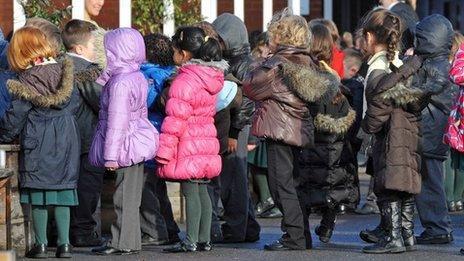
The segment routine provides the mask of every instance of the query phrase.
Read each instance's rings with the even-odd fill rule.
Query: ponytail
[[[391,26],[386,26],[389,30],[388,34],[387,43],[387,59],[392,62],[395,58],[396,53],[398,49],[398,44],[400,43],[401,33],[401,23],[399,18],[395,15],[390,14],[390,15],[386,17],[390,18],[386,20],[385,21],[386,24],[391,23]]]
[[[219,41],[211,37],[206,36],[205,32],[201,28],[189,26],[187,27],[182,27],[178,28],[175,34],[172,38],[173,45],[178,49],[187,51],[192,53],[194,59],[200,59],[207,62],[212,61],[220,61],[222,58],[222,53]]]

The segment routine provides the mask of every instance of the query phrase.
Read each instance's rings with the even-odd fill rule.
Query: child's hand
[[[228,141],[228,151],[229,153],[233,153],[237,151],[237,139],[229,138]]]
[[[105,162],[105,166],[106,170],[111,171],[116,171],[118,168],[119,170],[119,166],[117,162],[111,161],[107,161],[109,162]]]
[[[247,147],[247,151],[249,152],[254,150],[255,148],[256,150],[257,145],[255,144],[248,144]]]

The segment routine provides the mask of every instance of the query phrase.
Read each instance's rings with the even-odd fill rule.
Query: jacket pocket
[[[21,146],[23,153],[24,156],[22,160],[23,162],[22,166],[22,170],[26,172],[33,172],[38,170],[39,158],[39,151],[37,150],[38,142],[36,139],[30,138],[25,138],[22,143]]]

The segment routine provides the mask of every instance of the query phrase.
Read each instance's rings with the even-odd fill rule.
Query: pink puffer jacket
[[[224,71],[228,65],[225,61],[215,62],[204,62],[200,60],[192,60],[178,70],[178,74],[171,85],[166,106],[166,116],[161,127],[160,146],[156,158],[159,164],[158,175],[162,178],[175,180],[208,179],[218,176],[221,170],[221,159],[219,155],[219,143],[214,122],[216,98],[224,83]]]

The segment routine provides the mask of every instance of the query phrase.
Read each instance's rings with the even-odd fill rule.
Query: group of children
[[[71,237],[74,246],[99,245],[101,241],[95,230],[96,222],[93,217],[100,197],[104,173],[115,173],[114,210],[117,217],[111,228],[112,237],[109,244],[93,249],[97,255],[135,254],[142,249],[142,243],[175,244],[164,251],[174,253],[212,250],[212,241],[232,242],[257,241],[260,229],[249,201],[246,175],[232,179],[233,171],[245,171],[246,149],[250,151],[253,174],[259,184],[260,197],[257,209],[260,215],[282,215],[283,237],[264,247],[270,251],[311,249],[312,243],[308,217],[315,208],[322,212],[321,224],[314,229],[321,242],[329,242],[334,230],[338,212],[345,206],[355,207],[359,201],[358,163],[356,155],[360,148],[359,129],[374,136],[372,155],[375,191],[381,212],[381,222],[376,232],[368,231],[376,244],[362,249],[367,253],[396,253],[415,249],[414,223],[414,197],[421,191],[421,164],[432,170],[437,163],[435,156],[446,152],[440,151],[427,154],[420,148],[438,150],[438,146],[423,144],[419,136],[431,136],[425,142],[436,142],[444,133],[426,130],[442,126],[448,117],[445,112],[454,99],[450,82],[440,74],[449,63],[436,59],[438,51],[449,56],[453,34],[451,24],[442,16],[430,16],[419,23],[415,56],[407,57],[400,53],[401,19],[386,9],[375,9],[368,14],[362,25],[363,52],[369,57],[364,96],[363,79],[358,73],[364,60],[362,53],[354,49],[339,50],[336,27],[328,20],[315,20],[310,22],[286,10],[275,15],[267,32],[258,37],[252,56],[246,44],[233,48],[233,32],[223,32],[226,23],[209,24],[205,22],[190,26],[179,27],[171,39],[160,34],[142,36],[136,29],[122,28],[107,32],[101,42],[99,28],[92,22],[71,19],[62,29],[58,38],[39,26],[27,25],[15,32],[7,48],[7,64],[0,63],[0,143],[13,142],[18,138],[21,146],[19,167],[21,203],[31,205],[35,244],[26,256],[34,258],[48,258],[47,245],[48,206],[53,206],[58,236],[56,258],[72,257]],[[186,205],[186,238],[180,241],[166,190],[165,180],[180,182]],[[439,21],[442,25],[435,48],[431,48],[428,25]],[[217,218],[219,196],[223,201],[226,224],[220,227]],[[104,46],[106,65],[102,66],[96,63],[100,41]],[[234,15],[226,14],[223,21],[235,21]],[[246,128],[254,113],[250,136]],[[235,216],[231,221],[244,219],[243,225],[226,221]],[[154,219],[164,222],[159,230]],[[67,53],[62,52],[61,40]],[[233,191],[241,191],[237,198]]]

